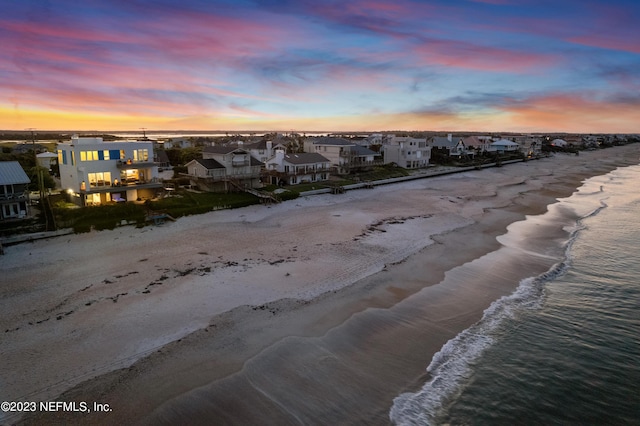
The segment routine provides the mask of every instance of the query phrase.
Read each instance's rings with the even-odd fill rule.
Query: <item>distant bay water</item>
[[[563,242],[564,256],[547,273],[521,281],[515,293],[496,302],[486,311],[481,321],[446,344],[428,367],[431,378],[418,392],[401,394],[395,400],[389,415],[393,423],[404,425],[552,425],[640,425],[640,220],[640,165],[617,169],[605,175],[588,179],[579,191],[551,206],[550,213],[520,223],[506,236],[512,244],[519,235],[531,235],[533,227],[546,220],[556,220],[563,214],[581,218],[566,226],[569,237]]]

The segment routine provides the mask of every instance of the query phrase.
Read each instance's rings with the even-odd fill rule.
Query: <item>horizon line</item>
[[[264,134],[275,133],[289,134],[293,133],[300,134],[313,133],[336,134],[360,134],[389,133],[462,133],[489,134],[565,134],[570,135],[593,134],[640,134],[640,132],[587,132],[581,133],[577,132],[555,131],[486,131],[464,130],[404,130],[400,129],[390,130],[333,131],[321,130],[226,130],[195,130],[191,129],[171,130],[165,130],[161,129],[157,130],[144,129],[118,130],[70,130],[24,129],[20,130],[4,129],[0,129],[0,133],[58,133],[84,134],[88,133],[109,134],[134,133],[148,134],[163,133],[204,133],[227,134],[231,135],[242,133]]]

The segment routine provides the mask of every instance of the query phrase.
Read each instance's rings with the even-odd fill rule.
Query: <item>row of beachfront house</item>
[[[225,192],[238,189],[259,188],[266,184],[290,185],[328,181],[331,175],[341,175],[368,170],[377,165],[392,164],[409,169],[426,168],[430,163],[432,149],[447,148],[452,156],[469,154],[478,150],[497,151],[519,149],[520,145],[514,142],[480,137],[462,139],[450,136],[443,138],[419,138],[385,135],[380,144],[372,144],[366,139],[358,141],[337,137],[305,138],[301,146],[304,152],[287,152],[290,148],[282,141],[261,141],[254,143],[235,142],[222,146],[208,146],[203,149],[202,157],[186,163],[186,171],[182,176],[189,179],[191,185],[204,191]],[[105,142],[100,138],[74,137],[70,141],[58,144],[58,159],[62,188],[70,194],[79,205],[95,205],[113,202],[153,199],[164,186],[158,174],[159,162],[152,141],[125,141]]]
[[[484,136],[457,137],[452,135],[424,138],[417,138],[384,134],[375,134],[360,138],[325,137],[305,138],[292,149],[285,139],[263,140],[252,143],[240,142],[230,143],[224,146],[213,145],[203,148],[202,157],[188,163],[184,175],[193,186],[206,191],[225,192],[237,189],[260,188],[266,184],[290,185],[328,181],[331,175],[342,175],[370,169],[376,165],[393,164],[406,169],[418,169],[428,167],[435,152],[456,158],[471,158],[482,153],[520,152],[525,155],[536,156],[541,152],[542,146],[587,148],[626,142],[627,138],[613,135],[579,136],[565,135],[562,139],[528,135],[511,135],[507,138]],[[57,155],[62,189],[68,193],[77,204],[83,206],[125,201],[137,201],[154,198],[165,185],[159,177],[159,170],[170,165],[164,149],[154,150],[154,142],[150,140],[104,142],[102,138],[73,136],[69,142],[58,144]],[[29,215],[29,180],[19,162],[0,162],[0,220],[24,218]],[[52,160],[49,156],[41,159],[49,166]],[[181,146],[187,147],[188,139],[181,139]]]

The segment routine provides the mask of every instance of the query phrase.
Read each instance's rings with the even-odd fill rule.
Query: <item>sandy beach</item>
[[[478,320],[493,301],[512,292],[521,279],[544,272],[553,260],[504,255],[497,237],[506,233],[508,225],[546,211],[549,204],[574,192],[584,179],[640,161],[640,143],[614,148],[553,157],[331,195],[310,196],[272,206],[261,205],[182,218],[173,223],[139,229],[132,227],[67,236],[4,247],[0,293],[0,401],[69,401],[108,404],[110,412],[39,412],[20,417],[15,413],[0,413],[0,423],[53,424],[389,424],[389,410],[396,395],[419,387],[426,379],[426,366],[445,343]],[[540,240],[566,237],[561,225],[539,235]]]

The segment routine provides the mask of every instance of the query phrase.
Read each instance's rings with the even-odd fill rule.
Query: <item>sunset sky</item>
[[[0,18],[0,129],[81,130],[239,130],[322,131],[453,130],[478,131],[640,133],[640,3],[636,0],[449,0],[427,1],[397,0],[85,0],[4,0]]]

